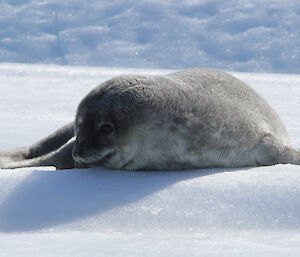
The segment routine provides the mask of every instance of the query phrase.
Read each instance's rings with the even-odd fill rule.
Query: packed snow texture
[[[171,1],[143,0],[139,1],[109,0],[95,0],[87,1],[67,0],[63,1],[51,0],[38,1],[34,0],[2,0],[0,4],[0,61],[5,62],[46,63],[119,67],[166,68],[211,67],[235,71],[277,72],[294,73],[300,73],[300,2],[296,0],[245,0],[241,1],[229,0],[205,0]]]
[[[268,167],[232,169],[215,169],[168,172],[133,172],[96,169],[54,171],[53,167],[0,170],[0,256],[44,257],[61,256],[115,256],[223,256],[252,256],[300,256],[300,167],[292,165],[277,165]],[[113,76],[126,73],[162,74],[170,71],[162,70],[145,70],[50,66],[44,65],[0,64],[0,150],[30,144],[52,132],[56,129],[73,120],[77,105],[82,97],[99,83]],[[263,96],[276,110],[286,125],[294,146],[300,148],[300,75],[234,73],[234,75],[246,82]]]

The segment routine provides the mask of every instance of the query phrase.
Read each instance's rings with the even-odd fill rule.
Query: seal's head
[[[95,111],[91,112],[87,112],[83,115],[79,115],[76,120],[76,139],[75,144],[73,150],[73,157],[76,162],[80,167],[80,163],[81,164],[89,166],[93,165],[97,166],[101,166],[101,164],[107,162],[109,165],[109,158],[118,150],[115,147],[115,141],[117,134],[116,127],[114,121],[110,117],[106,117]]]
[[[75,123],[75,131],[76,139],[73,150],[73,158],[77,167],[105,167],[110,169],[141,170],[179,169],[187,166],[186,162],[192,158],[189,152],[187,136],[189,131],[177,122],[185,113],[175,109],[179,109],[177,101],[173,101],[168,91],[161,90],[166,84],[165,80],[161,82],[158,77],[155,82],[151,77],[147,78],[138,76],[123,76],[104,83],[99,86],[90,93],[83,99],[78,108]]]
[[[109,81],[99,86],[87,95],[81,102],[78,108],[75,121],[75,130],[76,140],[74,146],[72,155],[75,162],[78,167],[99,167],[103,166],[112,169],[118,169],[125,168],[130,161],[131,157],[136,150],[129,146],[130,134],[139,116],[139,108],[136,103],[136,96],[130,92],[122,85],[127,83],[114,79],[113,83]]]

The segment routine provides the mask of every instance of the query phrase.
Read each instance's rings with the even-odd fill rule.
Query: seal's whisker
[[[107,165],[108,163],[108,167],[106,168],[112,168],[113,166],[109,160],[108,161],[107,156],[103,157],[102,159]],[[111,157],[112,156],[110,153],[108,157]]]

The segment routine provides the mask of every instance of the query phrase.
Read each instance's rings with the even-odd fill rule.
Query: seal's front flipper
[[[29,159],[44,155],[53,151],[54,151],[62,146],[67,143],[70,139],[74,137],[74,122],[72,122],[59,129],[45,138],[39,141],[28,148],[28,153],[25,159]]]
[[[11,162],[16,162],[29,159],[35,158],[46,154],[56,150],[69,141],[74,135],[74,122],[71,122],[58,130],[51,134],[47,137],[39,141],[31,146],[13,149],[0,152],[0,168],[1,164]]]
[[[22,160],[18,161],[12,161],[9,159],[0,159],[0,168],[5,169],[11,169],[27,167],[51,166],[55,166],[58,169],[68,169],[75,168],[75,166],[72,155],[73,146],[75,141],[75,137],[73,137],[65,144],[59,148],[51,152],[44,155],[29,159]]]
[[[29,154],[29,147],[21,147],[23,148],[19,148],[8,150],[1,152],[0,153],[0,166],[1,164],[1,163],[11,161],[9,162],[24,160]]]

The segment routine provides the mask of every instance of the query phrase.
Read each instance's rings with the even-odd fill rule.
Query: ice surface
[[[0,256],[24,256],[28,257],[55,256],[213,256],[300,256],[300,167],[292,165],[277,165],[268,167],[233,169],[216,169],[175,172],[133,172],[98,169],[55,171],[52,167],[19,169],[15,170],[0,170]],[[102,81],[119,74],[130,73],[166,73],[166,70],[144,70],[54,66],[40,65],[4,64],[0,65],[0,150],[32,143],[73,119],[78,102],[91,89]],[[235,73],[235,75],[245,81],[263,95],[279,114],[287,127],[293,144],[300,148],[300,122],[299,117],[300,100],[299,75]]]
[[[63,1],[51,0],[36,1],[32,0],[2,0],[0,4],[0,61],[5,62],[48,63],[65,63],[71,65],[88,65],[118,67],[178,68],[195,67],[212,67],[237,71],[278,72],[299,73],[300,41],[300,2],[296,0],[281,1],[277,0],[245,0],[241,1],[229,0],[225,1],[221,0],[156,1],[142,0],[138,1],[110,0],[93,0],[87,1],[67,0]]]

